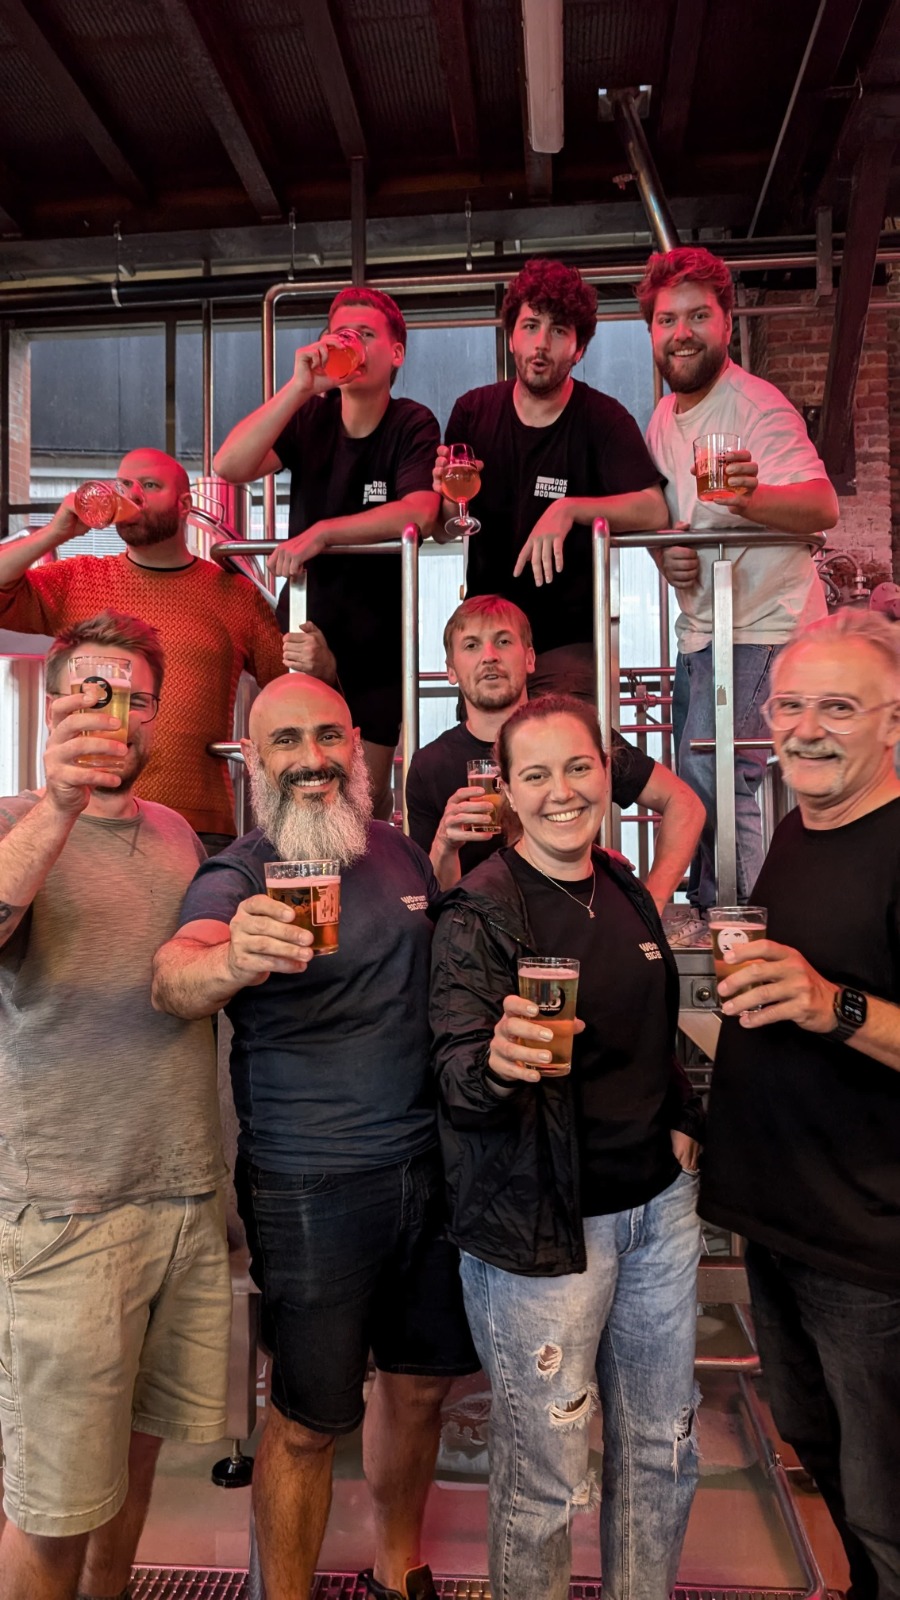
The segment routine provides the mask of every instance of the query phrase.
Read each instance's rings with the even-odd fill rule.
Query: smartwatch
[[[862,992],[850,987],[839,987],[834,995],[833,1006],[835,1018],[835,1026],[826,1036],[838,1042],[847,1042],[867,1020],[867,996]]]

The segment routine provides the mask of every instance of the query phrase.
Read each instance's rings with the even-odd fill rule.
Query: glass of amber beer
[[[571,958],[540,958],[531,956],[518,958],[518,976],[519,996],[537,1005],[540,1015],[535,1021],[551,1030],[553,1037],[550,1046],[551,1061],[537,1068],[545,1077],[566,1076],[571,1070],[574,1029],[580,962]]]
[[[341,343],[328,346],[324,362],[324,372],[331,378],[339,382],[349,377],[365,363],[365,345],[361,335],[353,328],[345,327],[332,332],[332,337]]]
[[[712,941],[714,968],[717,981],[738,973],[744,963],[752,958],[752,943],[766,938],[767,924],[767,911],[765,907],[751,906],[712,907],[709,912],[709,925]],[[731,951],[739,952],[744,959],[726,963],[724,956]]]
[[[740,436],[723,433],[710,433],[693,440],[694,459],[698,500],[708,503],[728,503],[747,493],[746,489],[735,489],[728,484],[726,469],[733,453],[744,449]]]
[[[121,743],[122,747],[121,757],[112,757],[94,753],[76,757],[74,764],[92,769],[119,772],[125,768],[129,723],[132,664],[130,660],[97,654],[78,654],[68,660],[69,693],[82,693],[86,684],[94,684],[100,692],[94,704],[87,711],[101,711],[118,719],[119,727],[85,732],[84,737],[102,738]]]
[[[293,909],[295,923],[313,934],[313,955],[327,955],[337,952],[339,945],[340,895],[340,862],[325,860],[287,862],[277,861],[265,863],[266,890],[269,897]]]
[[[459,515],[445,522],[445,531],[467,537],[480,531],[481,523],[468,513],[468,502],[479,493],[481,486],[481,477],[472,448],[466,444],[454,444],[449,447],[449,455],[443,478],[444,491],[447,497],[457,500]]]
[[[485,838],[498,834],[501,830],[499,820],[499,809],[502,804],[503,796],[500,787],[500,772],[495,762],[488,758],[477,758],[467,762],[467,786],[472,787],[481,787],[484,792],[484,800],[494,809],[490,822],[467,824],[466,831]]]

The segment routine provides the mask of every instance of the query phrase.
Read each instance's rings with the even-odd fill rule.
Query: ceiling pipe
[[[650,225],[660,250],[666,252],[678,247],[680,240],[638,112],[638,97],[634,89],[610,90],[608,96],[612,109],[613,119],[639,192]]]

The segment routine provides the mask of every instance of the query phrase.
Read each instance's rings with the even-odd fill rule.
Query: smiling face
[[[466,620],[462,628],[454,633],[447,662],[449,682],[460,687],[467,705],[488,712],[517,706],[524,697],[527,675],[534,670],[534,649],[526,646],[512,619],[473,616]]]
[[[777,659],[772,674],[772,696],[797,697],[798,709],[804,695],[830,702],[833,710],[859,712],[836,732],[823,728],[821,708],[806,705],[789,731],[773,730],[773,742],[786,782],[795,790],[803,813],[818,817],[838,807],[844,821],[846,812],[892,776],[893,747],[900,737],[900,686],[883,652],[860,636],[804,643],[787,649]]]
[[[509,342],[509,347],[514,359],[518,378],[523,387],[536,397],[545,397],[559,390],[568,378],[572,368],[581,358],[583,351],[579,348],[575,326],[557,321],[548,312],[537,312],[525,302],[519,311]]]
[[[504,786],[521,822],[527,854],[535,864],[552,876],[558,867],[577,863],[588,853],[602,822],[608,786],[607,769],[584,723],[576,716],[563,713],[523,722],[511,735],[509,749],[509,783]]]
[[[723,311],[712,288],[688,281],[675,287],[661,289],[656,296],[650,327],[654,360],[663,377],[673,392],[700,396],[712,386],[726,362],[732,327],[732,317]]]

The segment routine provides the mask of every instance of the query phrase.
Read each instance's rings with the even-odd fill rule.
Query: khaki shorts
[[[4,1510],[16,1526],[28,1533],[55,1536],[83,1533],[107,1522],[121,1507],[127,1491],[127,1460],[132,1429],[172,1440],[206,1443],[224,1435],[231,1296],[222,1196],[216,1195],[127,1205],[98,1214],[44,1218],[29,1204],[15,1221],[0,1220],[0,1433],[4,1456]]]

